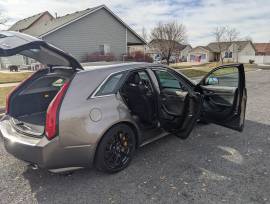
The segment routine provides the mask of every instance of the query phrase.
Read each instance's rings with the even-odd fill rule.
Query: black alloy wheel
[[[119,124],[111,128],[103,137],[98,147],[95,161],[97,169],[111,173],[117,172],[127,167],[131,160],[135,151],[136,141],[135,135],[132,129],[127,125],[123,124]]]

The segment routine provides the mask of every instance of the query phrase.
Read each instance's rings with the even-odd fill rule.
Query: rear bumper
[[[37,165],[42,168],[50,169],[54,169],[72,167],[90,167],[93,162],[94,152],[93,148],[89,145],[79,146],[71,146],[65,147],[61,145],[59,136],[54,139],[49,141],[46,137],[41,138],[37,138],[26,136],[15,131],[10,124],[8,120],[5,120],[0,122],[0,127],[3,138],[5,149],[11,154],[17,158],[26,162]]]

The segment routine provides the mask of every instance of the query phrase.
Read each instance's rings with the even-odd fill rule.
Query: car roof
[[[155,68],[161,68],[169,69],[173,70],[173,69],[167,66],[162,64],[158,64],[141,62],[129,62],[131,63],[126,63],[110,64],[94,66],[83,66],[84,70],[79,71],[79,74],[90,74],[90,76],[92,71],[95,76],[95,77],[99,77],[108,76],[112,74],[124,71],[133,70],[150,67]],[[195,82],[190,79],[186,76],[178,72],[178,74],[180,74],[184,80],[193,85],[195,85]]]
[[[151,63],[139,62],[134,62],[130,63],[122,63],[105,65],[83,66],[84,70],[80,71],[81,72],[90,72],[96,70],[109,74],[117,72],[125,71],[130,70],[138,69],[146,67],[164,67],[164,65],[159,65]]]

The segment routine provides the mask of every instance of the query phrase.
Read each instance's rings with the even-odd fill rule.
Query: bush
[[[113,54],[113,53],[102,54],[99,52],[93,52],[95,53],[88,54],[86,58],[87,58],[86,61],[91,62],[101,61],[105,61],[109,62],[110,61],[114,61],[116,59],[114,55]]]
[[[136,51],[136,52],[131,53],[127,56],[125,57],[125,61],[129,61],[142,62],[153,62],[152,56],[151,58],[149,55],[145,54],[144,53],[140,51]]]
[[[256,61],[250,59],[249,62],[251,64],[252,64]]]

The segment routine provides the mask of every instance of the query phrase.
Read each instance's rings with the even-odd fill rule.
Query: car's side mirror
[[[205,83],[205,85],[215,85],[219,84],[219,79],[217,77],[209,76],[210,77],[206,78]]]

